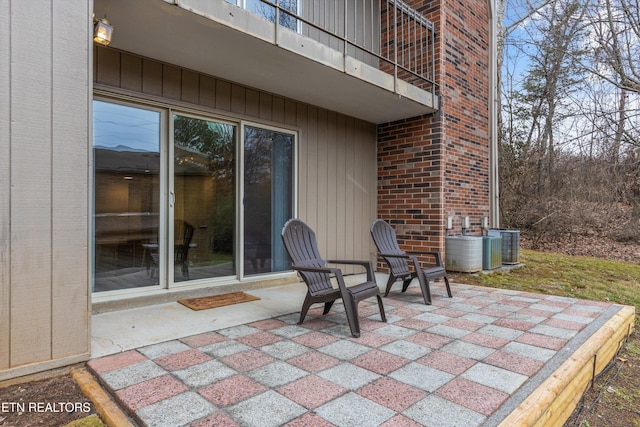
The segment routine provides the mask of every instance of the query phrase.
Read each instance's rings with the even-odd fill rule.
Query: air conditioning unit
[[[447,271],[462,272],[477,272],[482,270],[483,254],[482,256],[483,246],[483,240],[481,236],[473,236],[458,235],[454,236],[447,236],[445,239],[445,267]]]
[[[520,234],[519,230],[501,229],[488,229],[488,236],[500,236],[502,239],[502,264],[519,264],[520,239]]]
[[[498,268],[502,265],[502,236],[483,236],[483,270],[490,270]]]

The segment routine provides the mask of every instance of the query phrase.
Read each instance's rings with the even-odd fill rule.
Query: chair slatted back
[[[401,250],[398,244],[397,237],[395,231],[388,223],[381,219],[377,219],[371,226],[371,234],[375,244],[381,254],[400,255],[404,255],[405,251]],[[396,277],[410,272],[409,266],[405,258],[389,257],[383,257]]]
[[[291,259],[294,266],[313,267],[323,267],[327,264],[320,255],[317,245],[316,237],[314,231],[302,221],[294,218],[289,220],[284,226],[282,232],[283,241],[288,254]],[[311,294],[314,295],[319,292],[333,289],[329,274],[325,273],[307,272],[298,272],[307,285]]]

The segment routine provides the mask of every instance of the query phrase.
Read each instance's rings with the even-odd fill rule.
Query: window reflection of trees
[[[297,20],[296,15],[299,15],[298,4],[298,0],[278,0],[278,4],[281,9],[279,15],[279,23],[280,25],[293,31],[297,31]],[[272,22],[276,22],[276,7],[264,2],[260,0],[247,0],[246,9]],[[271,3],[276,4],[275,0]]]

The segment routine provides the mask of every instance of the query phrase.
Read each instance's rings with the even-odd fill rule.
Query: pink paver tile
[[[491,348],[496,349],[500,348],[504,346],[509,343],[509,340],[494,337],[479,333],[471,333],[461,338],[461,340],[467,342],[480,345]]]
[[[380,425],[380,427],[423,427],[423,425],[416,422],[402,415],[398,414]]]
[[[301,416],[284,425],[284,427],[334,427],[334,425],[322,418],[317,414],[308,412]]]
[[[249,350],[247,351],[226,356],[220,359],[224,363],[240,372],[246,372],[266,365],[273,362],[275,358],[258,350]]]
[[[283,338],[268,332],[262,331],[257,333],[244,336],[237,338],[236,337],[236,341],[252,347],[257,348],[283,340]]]
[[[416,330],[420,330],[423,331],[435,325],[435,323],[425,321],[417,319],[411,318],[406,318],[393,324],[396,325]]]
[[[201,333],[203,334],[194,335],[189,337],[183,338],[180,341],[194,348],[201,347],[220,342],[228,340],[228,338],[217,333],[213,332]]]
[[[325,320],[321,318],[311,318],[307,317],[303,323],[300,326],[304,327],[311,330],[315,330],[315,331],[336,325],[336,323]]]
[[[134,412],[143,407],[156,403],[160,401],[179,394],[188,390],[184,384],[170,375],[168,374],[140,383],[136,384],[116,392],[116,395],[125,407],[130,411]]]
[[[484,324],[464,319],[453,319],[446,322],[443,325],[456,328],[469,331],[474,331],[484,326]]]
[[[243,375],[236,375],[213,383],[199,390],[198,393],[216,406],[228,406],[267,390],[265,386]]]
[[[612,303],[604,301],[583,300],[582,300],[581,299],[580,304],[580,305],[591,306],[603,307],[605,308],[609,307],[613,304]]]
[[[165,356],[154,359],[154,362],[163,368],[169,371],[173,371],[186,368],[198,364],[211,360],[212,360],[212,357],[196,349],[192,349],[178,353]]]
[[[278,328],[283,327],[289,325],[287,323],[277,319],[265,319],[257,322],[249,323],[248,326],[254,327],[258,329],[265,330],[269,330]]]
[[[558,301],[550,299],[544,299],[539,302],[539,304],[557,307],[566,307],[564,308],[571,306],[571,303],[562,301]]]
[[[587,325],[582,323],[569,321],[558,319],[549,319],[543,322],[543,324],[546,325],[570,330],[579,331],[583,329]]]
[[[288,363],[312,373],[318,372],[334,366],[340,363],[340,360],[331,356],[317,352],[308,352],[306,353],[287,360]]]
[[[427,392],[390,378],[382,378],[374,382],[363,387],[357,391],[357,394],[395,411],[399,412],[403,411],[427,396]]]
[[[439,389],[436,394],[455,403],[480,413],[484,415],[488,415],[495,411],[509,396],[509,395],[492,388],[464,379],[456,378]]]
[[[452,341],[453,339],[439,335],[426,332],[419,332],[407,338],[406,341],[412,342],[432,349],[438,349]]]
[[[507,305],[518,307],[527,307],[531,305],[531,302],[521,300],[517,299],[508,299],[503,302],[503,303]]]
[[[372,350],[352,360],[351,363],[381,375],[386,375],[410,362],[408,359],[395,355],[379,350]]]
[[[387,325],[388,325],[388,323],[382,322],[380,318],[376,317],[375,319],[361,318],[360,321],[360,327],[361,331],[374,331]]]
[[[359,338],[349,337],[349,340],[359,344],[364,345],[371,347],[379,347],[395,340],[395,338],[390,336],[377,333],[375,331],[362,334]]]
[[[308,409],[314,409],[335,398],[347,392],[347,390],[329,381],[314,375],[309,375],[276,389],[279,393],[298,404]]]
[[[240,425],[238,424],[225,414],[220,412],[219,412],[200,420],[194,422],[188,425],[191,427],[213,427],[211,426],[220,427],[240,427]]]
[[[568,340],[560,338],[557,338],[539,334],[531,333],[525,333],[518,337],[516,341],[521,343],[533,345],[539,347],[555,350],[560,350],[566,344]]]
[[[131,350],[118,354],[97,359],[90,360],[87,364],[95,373],[100,374],[135,364],[148,359],[145,356],[135,350]]]
[[[507,311],[503,310],[493,309],[486,307],[483,308],[478,310],[477,309],[476,313],[482,314],[490,316],[497,317],[501,318],[506,317],[512,314],[512,312]]]
[[[537,325],[536,324],[529,322],[513,319],[499,319],[493,322],[494,325],[517,330],[526,331]]]
[[[498,367],[527,376],[531,376],[540,370],[544,366],[543,362],[535,360],[522,356],[508,352],[496,351],[483,360],[485,362]]]
[[[460,375],[476,363],[476,361],[471,359],[466,358],[450,353],[436,350],[417,360],[417,363],[455,375]]]
[[[301,335],[292,338],[292,341],[305,346],[315,349],[319,348],[332,343],[339,339],[330,335],[319,332],[314,331]]]

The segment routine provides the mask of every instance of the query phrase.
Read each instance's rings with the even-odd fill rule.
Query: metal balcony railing
[[[403,81],[433,94],[435,61],[434,46],[435,31],[433,23],[401,0],[227,0],[263,17],[273,22],[277,22],[276,31],[284,29],[296,32],[379,69]]]

